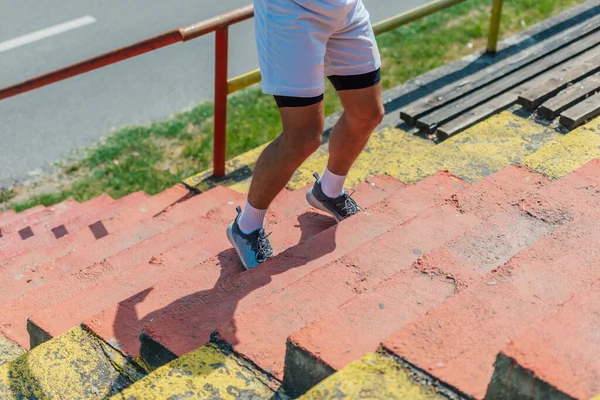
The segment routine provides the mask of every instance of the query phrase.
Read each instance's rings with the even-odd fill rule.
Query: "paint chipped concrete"
[[[537,152],[525,158],[523,163],[533,169],[551,178],[558,179],[563,177],[592,160],[600,157],[600,117],[591,122],[546,145]]]
[[[386,173],[397,178],[406,183],[413,183],[433,174],[439,170],[448,170],[453,174],[467,181],[472,182],[478,181],[512,164],[517,163],[551,141],[561,136],[553,130],[515,115],[509,112],[502,112],[452,137],[420,154],[414,153],[409,157],[398,157],[396,162],[386,168]]]
[[[303,400],[350,399],[412,400],[439,400],[449,398],[441,394],[438,390],[424,382],[419,383],[415,380],[410,371],[402,366],[391,357],[380,354],[369,354],[326,379],[298,399]]]
[[[144,376],[142,370],[99,339],[80,328],[75,328],[69,332],[39,346],[0,368],[0,398],[8,400],[15,399],[105,399],[119,392]]]
[[[20,347],[9,340],[5,338],[0,335],[0,367],[14,360],[23,354],[24,354],[24,350],[20,348]]]
[[[112,398],[114,400],[149,400],[189,398],[222,400],[229,399],[285,399],[286,397],[277,391],[273,382],[265,375],[243,360],[213,344],[210,344],[191,352],[154,371],[153,373]]]

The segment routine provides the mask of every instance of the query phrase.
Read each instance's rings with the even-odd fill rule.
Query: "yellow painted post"
[[[503,0],[493,0],[492,10],[488,40],[488,47],[487,49],[489,53],[496,53],[499,36],[500,28],[501,15]]]

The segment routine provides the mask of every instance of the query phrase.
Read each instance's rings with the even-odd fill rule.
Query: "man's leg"
[[[361,0],[348,3],[351,7],[342,25],[329,37],[325,59],[325,72],[340,96],[344,110],[331,135],[329,145],[330,159],[321,179],[316,173],[317,182],[306,196],[310,204],[329,213],[340,221],[359,212],[359,207],[344,190],[344,182],[352,165],[365,146],[374,128],[381,122],[384,112],[381,96],[380,74],[381,60],[368,12]]]
[[[228,236],[246,268],[254,268],[272,255],[272,249],[263,227],[265,214],[272,201],[285,186],[294,172],[309,155],[316,151],[320,144],[324,121],[323,110],[323,94],[325,90],[325,79],[324,58],[328,39],[340,24],[346,13],[345,5],[340,2],[339,7],[321,7],[320,2],[310,2],[267,0],[254,0],[255,10],[255,27],[263,92],[274,96],[280,111],[283,133],[265,149],[256,164],[247,201],[243,210],[238,206],[238,216],[228,229]]]
[[[359,212],[359,207],[344,189],[344,183],[351,167],[358,156],[363,150],[373,130],[381,121],[384,114],[384,110],[381,98],[381,91],[379,70],[368,73],[352,76],[332,76],[330,79],[338,91],[344,110],[340,118],[334,127],[329,142],[329,151],[330,155],[327,166],[321,178],[316,174],[317,181],[307,194],[307,200],[313,206],[331,214],[337,221],[341,221]]]
[[[341,116],[332,131],[329,143],[329,152],[330,156],[327,167],[322,180],[324,180],[323,191],[330,197],[342,195],[343,187],[338,188],[339,184],[326,186],[328,174],[332,174],[336,177],[345,178],[354,162],[366,145],[373,130],[383,120],[384,110],[381,95],[381,85],[378,81],[372,86],[359,89],[339,89],[338,91],[344,110]],[[353,79],[348,77],[340,77],[348,79]]]
[[[256,164],[248,196],[248,202],[254,207],[260,209],[267,209],[273,200],[289,181],[295,171],[310,155],[316,151],[321,144],[321,136],[323,131],[324,119],[323,101],[321,99],[318,103],[306,106],[294,107],[283,107],[279,108],[283,129],[282,134],[278,137],[263,151]]]
[[[255,168],[246,204],[243,211],[238,207],[238,217],[229,227],[227,233],[246,269],[251,269],[268,259],[272,254],[272,250],[263,228],[264,220],[268,207],[285,186],[294,172],[320,145],[324,122],[322,96],[311,98],[290,98],[275,96],[278,102],[283,128],[283,133],[267,146],[258,159]],[[248,244],[254,244],[253,248],[248,248]]]

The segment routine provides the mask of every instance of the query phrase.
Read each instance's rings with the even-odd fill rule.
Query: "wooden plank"
[[[401,119],[408,123],[413,125],[418,118],[478,89],[488,84],[496,81],[511,73],[544,57],[550,53],[558,50],[578,40],[582,37],[597,30],[600,26],[600,14],[564,31],[552,38],[536,44],[514,55],[508,57],[467,77],[460,81],[437,90],[419,102],[412,105],[400,112]]]
[[[597,73],[579,82],[574,84],[558,95],[548,100],[539,107],[537,111],[539,117],[549,120],[554,120],[562,112],[578,103],[588,97],[600,91],[600,73]]]
[[[570,63],[562,71],[557,71],[555,76],[549,79],[538,86],[533,88],[519,96],[518,103],[529,111],[533,111],[537,108],[544,102],[566,88],[572,83],[575,83],[600,70],[600,45],[591,50],[591,56],[580,64]]]
[[[512,91],[501,95],[491,101],[477,107],[461,115],[457,118],[441,126],[436,132],[440,139],[445,139],[459,133],[468,128],[488,118],[493,115],[502,111],[517,103],[517,95]]]
[[[599,115],[600,115],[600,93],[597,93],[571,108],[563,112],[560,117],[560,124],[570,130],[574,129]]]
[[[436,132],[439,138],[443,139],[459,133],[468,128],[516,104],[518,96],[542,84],[554,75],[554,70],[550,70],[535,78],[497,97],[491,99],[485,103],[467,112],[463,113],[457,117],[440,126]],[[573,61],[577,61],[576,57]]]
[[[571,45],[562,49],[554,54],[526,67],[515,73],[508,76],[469,95],[459,99],[417,120],[417,127],[430,132],[439,126],[461,114],[485,102],[491,98],[499,95],[526,81],[531,79],[560,64],[584,52],[590,48],[600,43],[600,30]]]

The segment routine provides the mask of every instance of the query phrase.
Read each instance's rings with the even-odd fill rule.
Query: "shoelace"
[[[271,247],[268,241],[268,237],[272,234],[265,235],[264,231],[261,231],[257,240],[257,244],[256,253],[257,261],[261,263],[272,256],[273,252]]]
[[[352,195],[356,192],[354,190],[348,195],[344,195],[344,200],[335,205],[339,208],[341,205],[341,211],[347,214],[344,215],[352,215],[356,214],[359,210],[359,208],[355,201],[352,199]]]

